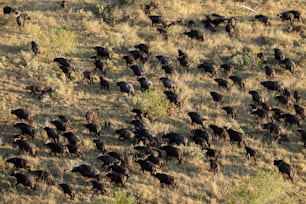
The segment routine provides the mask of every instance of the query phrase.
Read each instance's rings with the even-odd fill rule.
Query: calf
[[[130,67],[132,65],[136,65],[137,63],[137,62],[134,56],[132,55],[133,56],[129,55],[125,55],[127,56],[124,56],[121,58],[125,60],[128,67]]]
[[[153,83],[148,79],[145,77],[141,77],[137,78],[137,80],[140,84],[142,93],[143,92],[146,91],[152,88],[153,87]]]
[[[190,112],[187,113],[191,120],[191,122],[192,126],[194,122],[195,123],[200,125],[204,128],[202,129],[205,129],[205,127],[203,123],[203,122],[207,120],[206,118],[205,118],[201,115],[199,113],[190,111]]]
[[[202,148],[206,150],[207,150],[206,152],[206,156],[208,160],[210,157],[217,159],[220,153],[220,152],[214,149],[206,147],[207,148]]]
[[[67,148],[67,150],[64,151],[67,151],[68,150],[68,153],[71,158],[71,156],[72,154],[76,154],[79,158],[80,156],[84,157],[84,155],[82,149],[81,150],[80,145],[70,144],[66,144],[62,146],[65,148]]]
[[[128,169],[122,166],[115,164],[110,166],[109,165],[109,170],[111,170],[111,171],[116,173],[121,174],[127,177],[128,180],[129,176],[129,172]]]
[[[294,73],[297,67],[294,61],[288,58],[285,58],[285,59],[280,62],[284,64],[285,64],[285,68],[291,72],[292,73]]]
[[[23,119],[29,122],[30,124],[32,121],[32,115],[30,111],[29,113],[29,111],[25,109],[20,108],[18,109],[13,110],[12,109],[11,114],[14,114],[21,122]]]
[[[97,46],[92,49],[96,50],[97,54],[97,56],[102,58],[105,59],[111,59],[111,54],[107,48],[99,46]]]
[[[234,67],[232,65],[228,64],[221,64],[220,67],[221,68],[226,72],[229,73],[233,73],[234,71]]]
[[[95,78],[94,75],[89,71],[87,70],[83,72],[83,80],[86,80],[90,83],[88,84],[93,84]]]
[[[133,72],[134,75],[139,77],[143,75],[144,71],[143,67],[141,67],[137,65],[131,65],[130,68]]]
[[[73,172],[78,172],[84,177],[93,178],[97,180],[99,180],[100,172],[98,169],[91,166],[84,164],[80,164],[82,165],[73,168],[72,171]]]
[[[42,53],[40,51],[40,47],[35,41],[31,41],[31,48],[35,56],[36,55]]]
[[[124,155],[121,153],[114,151],[109,151],[111,152],[107,152],[107,154],[121,162],[121,164],[124,164],[125,163],[124,159]]]
[[[105,90],[110,91],[109,84],[110,82],[107,80],[102,76],[100,76],[100,84],[101,88]]]
[[[22,184],[22,185],[30,187],[33,190],[37,189],[36,188],[35,184],[35,180],[31,177],[27,175],[22,174],[14,171],[14,172],[9,175],[12,176],[16,177],[17,181],[16,185],[15,183],[16,189],[18,184]]]
[[[149,47],[147,44],[141,43],[134,46],[134,47],[147,54],[148,56],[150,54]]]
[[[222,104],[224,99],[224,96],[222,94],[212,91],[210,91],[210,94],[212,98],[215,103],[219,103]]]
[[[91,135],[93,133],[96,134],[96,136],[100,136],[101,130],[101,126],[97,124],[93,123],[87,123],[89,124],[84,124],[84,128],[85,126],[89,131]]]
[[[293,10],[289,10],[291,11],[287,11],[279,13],[280,14],[276,15],[282,19],[282,21],[289,20],[291,24],[292,23],[294,22],[294,19],[296,19],[301,22],[302,22],[302,20],[301,13],[299,11]]]
[[[254,103],[258,105],[262,103],[263,101],[262,97],[260,95],[257,91],[253,90],[252,90],[248,92],[251,96],[252,94],[252,99]]]
[[[135,95],[135,91],[133,85],[129,83],[122,81],[116,83],[117,85],[118,87],[119,85],[120,91],[120,92],[125,93],[127,93],[129,95],[131,94],[133,96]]]
[[[262,128],[265,129],[269,130],[269,132],[271,136],[274,135],[273,137],[276,138],[278,138],[281,133],[281,129],[280,126],[272,122],[267,122],[269,123],[262,124]]]
[[[97,193],[99,190],[103,196],[106,192],[106,190],[103,184],[95,180],[91,180],[92,186],[93,184],[93,189],[96,189]]]
[[[165,74],[170,74],[168,75],[176,74],[177,73],[175,67],[174,67],[171,65],[162,65],[161,69],[164,70]]]
[[[60,8],[67,9],[68,7],[68,1],[66,0],[62,0],[60,6],[62,7]]]
[[[170,78],[164,77],[160,77],[159,80],[162,81],[164,87],[170,89],[175,90],[175,86],[174,82],[169,79]]]
[[[182,158],[183,152],[178,148],[171,146],[167,145],[165,146],[160,147],[160,149],[165,151],[167,156],[169,156],[177,158],[177,159],[180,165],[182,161]]]
[[[69,127],[63,122],[59,120],[52,120],[51,123],[56,127],[57,131],[58,134],[62,132],[67,132],[65,131],[69,130]]]
[[[230,77],[228,78],[232,80],[234,84],[236,84],[241,88],[239,89],[244,89],[245,87],[244,80],[238,76],[234,75],[230,75],[232,76],[228,76]]]
[[[245,142],[243,138],[244,134],[240,132],[238,132],[230,128],[226,127],[225,128],[229,135],[230,139],[230,143],[233,144],[233,142],[238,142],[239,147],[241,147],[241,143],[245,144]]]
[[[135,162],[136,162],[140,165],[141,169],[143,172],[146,171],[150,172],[151,174],[155,174],[154,173],[156,170],[155,166],[149,161],[141,160],[135,160]]]
[[[229,106],[226,106],[221,108],[226,111],[226,114],[231,116],[233,119],[236,118],[236,114],[237,110],[233,107]]]
[[[101,151],[103,154],[106,152],[106,148],[104,142],[99,139],[93,139],[92,141],[95,143],[97,150]]]
[[[185,137],[177,133],[171,132],[169,133],[165,134],[161,137],[164,138],[170,139],[169,140],[169,142],[167,142],[171,145],[172,144],[176,144],[178,145],[183,144],[185,147],[187,144],[187,140],[184,138]]]
[[[66,194],[70,196],[70,199],[74,199],[76,192],[74,188],[71,188],[73,187],[69,185],[64,183],[63,183],[59,184],[59,185],[63,191],[65,195],[66,195]]]
[[[274,51],[274,55],[275,59],[279,61],[279,62],[283,60],[284,60],[285,57],[281,50],[279,48],[275,48],[273,49]]]
[[[162,173],[154,173],[156,174],[151,174],[155,177],[160,181],[160,184],[163,189],[164,185],[164,184],[173,186],[174,188],[176,185],[176,184],[175,180],[173,176]]]
[[[27,152],[34,157],[36,156],[37,152],[37,148],[34,143],[27,142],[27,141],[19,137],[20,138],[15,138],[14,140],[14,144],[17,144],[19,146],[19,150],[18,154],[25,152]]]
[[[70,132],[67,132],[63,134],[63,137],[67,138],[67,139],[69,143],[70,144],[74,145],[78,145],[81,144],[81,141],[78,135],[77,137],[74,133]]]
[[[268,91],[273,91],[282,92],[284,89],[285,88],[283,84],[278,81],[263,81],[259,83],[261,84],[261,85],[265,87]]]
[[[271,25],[271,24],[268,17],[264,15],[260,14],[259,15],[255,15],[255,19],[259,21],[260,22],[264,23],[266,25]]]
[[[181,105],[181,101],[180,103],[179,98],[177,94],[171,91],[164,91],[164,93],[169,101],[171,103],[175,104],[177,108],[178,106],[178,109]]]
[[[14,164],[14,167],[18,170],[20,169],[18,168],[23,168],[29,170],[27,171],[31,171],[31,167],[30,163],[26,160],[18,157],[12,157],[14,158],[7,159],[6,162]]]
[[[20,14],[16,19],[17,24],[20,28],[21,31],[21,27],[24,27],[26,19],[27,20],[31,20],[30,16],[27,14]]]
[[[157,25],[155,24],[160,24],[164,26],[166,25],[166,24],[165,20],[163,16],[150,15],[149,18],[151,20],[152,26]]]
[[[209,160],[210,164],[210,168],[209,171],[213,172],[215,174],[219,172],[219,164],[217,162],[217,158],[213,159],[211,159]]]
[[[161,157],[155,156],[152,154],[147,158],[147,160],[160,167],[161,169],[163,165],[163,163],[164,163],[162,158]]]
[[[230,88],[229,82],[226,80],[221,78],[217,78],[213,80],[216,81],[218,83],[218,87],[222,87],[228,89]]]
[[[45,130],[48,136],[48,138],[52,138],[54,141],[55,142],[59,143],[59,136],[57,132],[53,129],[48,127],[44,127],[43,129]]]
[[[274,160],[274,166],[275,164],[278,168],[280,173],[285,174],[287,174],[292,182],[293,182],[292,173],[292,168],[289,164],[282,160]]]
[[[211,74],[211,76],[215,76],[217,73],[217,66],[211,63],[205,62],[202,63],[197,66],[198,69],[203,69],[205,73],[206,72],[207,72]]]
[[[94,63],[95,65],[95,70],[100,70],[104,76],[105,74],[106,76],[106,72],[107,64],[98,57],[94,56],[90,58],[95,59]]]
[[[13,125],[15,126],[13,127],[16,127],[20,129],[22,133],[22,135],[28,135],[32,137],[32,139],[34,139],[35,133],[35,128],[31,125],[23,123],[17,123]]]
[[[303,107],[298,104],[294,104],[294,108],[296,115],[299,115],[303,120],[305,118],[304,109]]]
[[[251,156],[252,157],[253,157],[256,163],[256,151],[253,149],[247,146],[245,146],[246,154],[249,160]]]
[[[266,76],[267,80],[268,78],[269,80],[274,78],[275,74],[275,70],[269,66],[264,66]]]
[[[118,134],[119,136],[119,140],[128,140],[132,142],[133,143],[135,143],[135,134],[130,130],[123,128],[117,130],[116,129],[115,134]]]
[[[299,25],[300,26],[289,26],[287,30],[289,33],[294,32],[302,34],[304,33],[304,27],[303,27]]]
[[[294,98],[296,103],[298,104],[300,101],[301,97],[298,91],[295,90],[294,93]]]
[[[119,183],[123,186],[121,187],[125,187],[126,179],[127,179],[126,176],[122,175],[123,174],[111,173],[107,173],[109,174],[105,175],[111,179],[111,182]]]
[[[198,30],[192,30],[188,31],[185,31],[183,34],[187,35],[189,38],[199,40],[203,42],[204,40],[204,36],[203,32],[202,32]]]
[[[45,145],[51,149],[49,150],[51,150],[49,154],[51,155],[53,152],[56,157],[58,153],[59,154],[62,156],[64,156],[64,155],[69,153],[69,150],[64,146],[60,144],[51,142],[50,141],[47,141],[46,143],[45,141]]]
[[[225,129],[216,125],[212,124],[210,124],[209,127],[213,130],[213,134],[216,136],[218,136],[224,139],[226,138],[225,131]]]
[[[102,167],[106,166],[110,166],[116,164],[120,164],[120,161],[117,159],[109,155],[101,155],[97,157],[97,159],[102,161],[103,162]]]
[[[202,129],[195,129],[190,132],[193,134],[191,137],[193,141],[197,144],[197,142],[200,142],[201,145],[203,140],[204,144],[200,146],[203,148],[207,146],[208,146],[209,148],[210,144],[211,137],[207,131],[203,131]]]

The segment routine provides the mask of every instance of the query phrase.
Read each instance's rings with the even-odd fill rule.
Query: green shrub
[[[169,107],[170,104],[169,101],[163,93],[161,93],[157,90],[152,90],[149,92],[144,92],[137,96],[136,102],[136,106],[137,106],[142,110],[148,112],[149,114],[152,118],[154,120],[158,118],[160,118],[166,115],[167,115],[167,111]]]
[[[115,199],[113,203],[114,204],[133,204],[137,202],[132,198],[134,197],[130,197],[126,194],[128,193],[124,191],[119,191],[115,193]]]
[[[266,172],[262,171],[258,171],[255,175],[242,181],[239,185],[232,190],[227,201],[228,204],[240,203],[257,204],[282,203],[296,203],[293,198],[289,197],[287,193],[288,193],[286,185],[286,181],[284,181],[281,175],[274,173]]]
[[[259,62],[260,62],[256,55],[250,52],[246,52],[242,53],[238,53],[232,56],[231,59],[231,63],[235,64],[239,66],[243,69],[251,69],[259,66]]]
[[[103,20],[110,24],[116,24],[122,21],[126,20],[127,17],[132,15],[134,13],[139,9],[143,9],[143,8],[152,1],[149,0],[121,0],[117,1],[108,1],[101,3],[100,2],[96,4],[96,7],[98,11],[100,16],[103,17]]]
[[[44,55],[50,59],[54,58],[56,56],[61,56],[73,52],[75,47],[76,47],[76,35],[72,32],[59,27],[50,27],[52,28],[47,28],[42,31],[39,35],[39,41],[43,50]]]

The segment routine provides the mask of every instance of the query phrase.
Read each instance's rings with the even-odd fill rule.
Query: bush
[[[286,186],[286,182],[283,179],[281,175],[274,173],[266,172],[262,171],[258,171],[255,175],[242,181],[240,184],[231,191],[228,199],[226,199],[228,204],[241,203],[257,204],[274,203],[296,203],[293,198],[288,196],[288,189],[290,189]]]
[[[41,43],[41,47],[44,48],[43,52],[49,59],[71,53],[74,49],[76,46],[76,35],[72,32],[59,27],[51,27],[53,28],[45,29],[40,33],[39,38],[39,42]]]
[[[231,58],[230,62],[239,66],[243,69],[251,69],[259,66],[260,61],[257,57],[256,54],[254,54],[250,52],[243,52],[245,53],[240,53],[234,54]]]
[[[142,110],[149,113],[153,120],[160,118],[166,115],[167,115],[167,111],[169,107],[170,104],[169,101],[164,94],[156,90],[152,90],[149,92],[145,92],[138,96],[137,97],[136,106],[137,106]]]
[[[132,198],[134,197],[130,197],[126,194],[128,193],[124,191],[119,191],[115,193],[115,199],[113,203],[114,204],[132,204],[137,202]]]
[[[100,17],[103,17],[103,20],[110,24],[116,24],[122,21],[126,20],[126,18],[134,14],[138,9],[142,10],[145,6],[151,2],[150,0],[120,0],[118,1],[108,1],[101,3],[100,2],[96,4],[96,8],[97,8]]]

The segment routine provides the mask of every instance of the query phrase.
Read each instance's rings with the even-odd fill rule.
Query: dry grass
[[[114,201],[116,192],[121,191],[120,187],[109,183],[108,178],[101,178],[108,191],[104,196],[92,192],[90,181],[70,172],[74,166],[85,163],[100,167],[96,158],[98,154],[89,134],[82,126],[85,122],[84,115],[87,110],[98,107],[102,110],[101,123],[109,119],[112,123],[112,129],[103,129],[103,136],[108,150],[117,150],[125,153],[132,151],[132,147],[118,140],[113,134],[115,129],[130,126],[126,123],[132,119],[131,109],[142,96],[139,85],[121,57],[136,44],[143,43],[150,45],[152,55],[144,67],[146,75],[154,84],[154,92],[162,93],[163,89],[158,78],[165,75],[154,56],[158,54],[169,56],[176,65],[177,49],[181,49],[189,55],[193,62],[189,73],[178,73],[170,78],[176,83],[183,105],[181,109],[171,108],[171,116],[156,117],[152,123],[146,120],[146,124],[160,140],[162,132],[177,131],[189,137],[191,126],[186,110],[197,111],[219,126],[229,126],[242,131],[247,135],[247,144],[259,152],[258,162],[249,161],[244,157],[245,151],[222,141],[214,140],[212,146],[221,151],[219,174],[214,176],[208,171],[209,163],[200,148],[193,144],[186,147],[180,147],[184,152],[184,163],[178,166],[175,160],[166,161],[166,165],[161,171],[172,175],[177,179],[178,187],[161,189],[157,180],[147,173],[139,174],[139,167],[130,158],[129,165],[132,173],[125,190],[140,203],[224,203],[234,188],[258,170],[277,173],[277,169],[272,163],[273,158],[282,158],[295,168],[294,185],[286,179],[281,180],[285,195],[293,197],[295,202],[301,203],[305,202],[306,176],[305,150],[300,141],[300,137],[295,128],[282,128],[291,136],[291,143],[275,144],[270,145],[267,141],[267,133],[260,128],[260,122],[249,114],[250,95],[234,86],[228,91],[220,89],[210,76],[197,70],[196,65],[205,60],[218,64],[225,63],[236,63],[236,73],[246,79],[246,90],[254,89],[260,91],[266,102],[276,107],[274,96],[261,87],[259,81],[266,79],[261,65],[255,56],[259,52],[266,53],[272,66],[276,71],[276,79],[284,83],[291,91],[298,90],[304,99],[306,98],[305,82],[306,76],[303,70],[306,64],[306,56],[305,35],[286,33],[288,22],[281,22],[276,15],[287,8],[305,11],[306,6],[303,0],[289,1],[251,1],[201,1],[197,0],[181,1],[156,1],[159,6],[152,14],[162,14],[168,22],[180,19],[194,20],[205,35],[204,43],[188,39],[181,34],[186,28],[177,24],[168,29],[169,39],[164,41],[141,9],[132,5],[122,7],[113,7],[111,14],[102,23],[99,17],[99,10],[108,15],[107,6],[114,1],[99,1],[91,0],[81,1],[73,0],[69,1],[70,8],[66,11],[60,9],[58,1],[42,1],[34,3],[23,0],[8,1],[4,0],[0,3],[1,8],[6,5],[16,7],[23,13],[28,13],[32,18],[20,32],[13,15],[9,16],[0,15],[0,76],[0,131],[1,145],[0,178],[1,200],[6,203],[32,203],[38,200],[42,203],[70,203],[58,187],[39,184],[38,190],[33,191],[21,186],[14,188],[15,178],[9,176],[12,166],[4,162],[8,157],[16,156],[18,150],[12,146],[13,136],[19,132],[11,126],[17,121],[10,113],[11,109],[22,107],[32,111],[37,132],[35,143],[39,148],[39,154],[35,159],[25,154],[21,156],[31,161],[34,169],[49,169],[53,174],[57,183],[64,182],[72,184],[79,191],[74,203],[110,203]],[[47,139],[42,127],[51,126],[50,121],[60,114],[66,115],[72,122],[75,131],[83,140],[85,158],[58,158],[48,155],[48,151],[43,144]],[[101,90],[97,80],[92,86],[80,80],[82,71],[95,69],[90,56],[94,55],[93,46],[105,46],[112,52],[112,60],[108,62],[107,78],[111,81],[111,93]],[[237,16],[238,24],[233,38],[229,38],[222,24],[214,34],[204,29],[200,21],[209,13],[217,13],[227,16]],[[298,71],[292,75],[273,61],[273,47],[278,47],[298,64]],[[25,87],[35,82],[41,82],[56,89],[54,96],[40,101],[26,91]],[[221,108],[214,105],[209,94],[213,89],[225,95],[225,104],[238,108],[237,119],[229,119]],[[65,57],[71,60],[77,71],[69,81],[53,62],[53,57]],[[121,80],[131,82],[136,90],[136,98],[120,94],[115,83]],[[255,13],[239,6],[248,6],[258,12],[270,16],[272,26],[265,26],[252,20]],[[33,58],[30,45],[32,39],[41,45],[43,53]],[[217,76],[224,78],[228,76],[220,70]],[[294,113],[293,108],[282,108]],[[251,51],[247,53],[243,52],[246,47]]]

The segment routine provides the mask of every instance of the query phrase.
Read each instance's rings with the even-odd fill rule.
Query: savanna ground
[[[45,1],[1,0],[0,7],[9,5],[31,16],[31,20],[27,21],[25,27],[20,30],[16,24],[15,15],[0,16],[0,80],[1,112],[0,116],[1,146],[0,176],[1,202],[6,203],[102,203],[118,201],[117,192],[122,192],[121,187],[111,183],[103,176],[102,180],[108,190],[107,195],[100,195],[91,190],[89,179],[83,179],[80,175],[69,172],[73,167],[86,162],[100,169],[100,162],[96,159],[98,153],[87,131],[82,125],[86,123],[84,115],[87,110],[98,107],[101,111],[101,124],[106,120],[111,121],[113,127],[103,130],[102,138],[109,150],[122,151],[125,155],[134,148],[126,142],[120,142],[114,134],[115,128],[130,127],[129,121],[134,117],[129,110],[140,104],[146,107],[163,97],[163,88],[158,78],[165,75],[154,55],[160,54],[168,56],[177,64],[177,49],[185,51],[193,61],[189,73],[181,71],[170,77],[175,82],[182,105],[180,109],[171,107],[169,115],[163,107],[159,110],[152,110],[156,117],[153,122],[145,121],[147,126],[160,139],[163,132],[178,132],[189,138],[192,127],[186,111],[196,111],[209,118],[209,122],[222,126],[229,126],[246,134],[246,142],[258,152],[258,162],[246,160],[244,149],[213,138],[212,147],[222,151],[219,159],[220,171],[216,176],[208,172],[209,164],[203,151],[196,145],[180,146],[184,153],[183,163],[179,166],[175,160],[166,160],[165,166],[159,171],[175,176],[178,186],[174,188],[160,188],[158,180],[147,173],[139,173],[139,166],[129,159],[128,166],[131,171],[131,175],[123,192],[128,194],[131,202],[146,203],[285,203],[303,203],[306,199],[306,173],[305,152],[295,125],[291,128],[283,127],[284,132],[290,134],[290,143],[270,144],[267,132],[260,127],[261,122],[250,114],[251,96],[246,92],[252,89],[259,91],[267,103],[276,106],[273,94],[268,92],[258,83],[266,78],[261,63],[255,56],[261,51],[267,55],[269,64],[276,70],[276,79],[282,82],[292,92],[298,89],[303,99],[301,105],[305,105],[306,94],[304,69],[306,62],[305,34],[287,33],[288,22],[282,22],[276,15],[285,10],[293,10],[306,11],[306,5],[304,0],[223,1],[171,0],[167,1],[157,0],[158,7],[153,10],[153,14],[163,15],[169,23],[178,19],[193,20],[206,36],[204,42],[192,40],[181,34],[187,29],[180,25],[171,26],[168,30],[169,39],[164,41],[143,11],[144,1],[120,1],[121,5],[112,1],[76,0],[69,1],[69,10],[60,9],[60,1]],[[21,155],[32,162],[34,169],[46,169],[53,173],[56,183],[66,182],[75,187],[78,193],[74,201],[70,201],[56,185],[52,186],[38,183],[38,189],[33,191],[21,186],[13,187],[17,179],[9,176],[13,166],[4,162],[7,158],[17,155],[18,149],[12,146],[13,135],[19,133],[13,126],[17,119],[10,114],[11,109],[24,108],[31,110],[34,117],[34,125],[37,130],[34,143],[38,146],[39,152],[36,158],[26,155]],[[49,155],[49,150],[43,144],[48,139],[42,128],[46,126],[52,127],[51,120],[56,119],[59,114],[65,115],[73,122],[74,132],[82,138],[85,157],[59,158]],[[154,90],[149,94],[141,92],[138,83],[122,58],[137,43],[147,43],[150,47],[152,55],[144,66],[145,74],[154,84]],[[217,64],[230,63],[235,65],[236,74],[246,79],[246,91],[242,91],[234,85],[229,91],[219,88],[210,75],[202,72],[195,67],[204,60]],[[92,85],[80,80],[83,70],[94,70],[94,64],[90,56],[95,55],[94,46],[104,46],[112,52],[112,59],[107,61],[107,77],[111,82],[110,93],[100,89],[98,80]],[[201,22],[210,13],[217,13],[228,17],[234,15],[237,19],[237,27],[231,39],[224,30],[225,25],[218,26],[216,34],[205,30]],[[26,86],[38,82],[56,88],[53,96],[40,101],[26,90]],[[230,105],[238,109],[237,119],[230,119],[220,107],[216,107],[208,93],[213,90],[225,95],[224,105]],[[274,60],[273,48],[280,48],[286,56],[294,60],[299,69],[292,75]],[[273,164],[273,158],[285,159],[295,170],[294,183],[277,173],[278,169]],[[53,63],[53,57],[64,57],[70,59],[77,71],[70,80],[60,71],[57,64]],[[120,93],[115,83],[121,80],[131,82],[136,90],[136,96],[132,97]],[[254,21],[254,14],[264,14],[271,18],[271,26],[266,26],[259,22]],[[30,46],[32,40],[36,41],[41,47],[43,53],[33,58]],[[223,78],[228,75],[219,69],[217,76]],[[281,107],[289,112],[294,113],[293,107]],[[240,7],[243,5],[253,8],[256,12]],[[100,14],[105,20],[101,23]],[[96,75],[100,75],[99,71],[94,71]],[[101,169],[102,175],[107,170]]]

